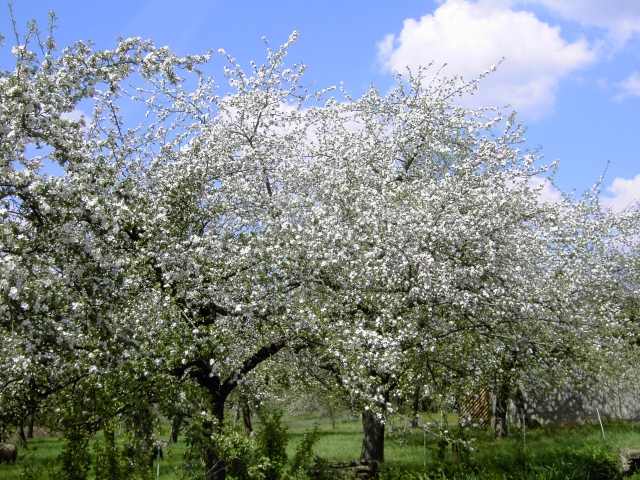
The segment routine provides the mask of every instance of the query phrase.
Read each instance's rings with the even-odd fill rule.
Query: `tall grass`
[[[494,440],[488,431],[473,431],[472,450],[463,460],[449,446],[444,449],[435,437],[399,424],[387,429],[385,472],[382,479],[418,480],[439,479],[477,480],[501,479],[562,480],[569,479],[606,480],[617,479],[618,453],[623,448],[640,448],[640,425],[628,423],[612,423],[605,425],[607,436],[604,442],[598,426],[587,425],[583,426],[541,428],[527,431],[525,443],[521,434],[516,433],[512,438]],[[297,446],[302,440],[304,433],[317,427],[319,438],[314,449],[316,454],[333,462],[346,462],[359,458],[361,445],[361,425],[359,419],[345,415],[335,419],[335,425],[326,417],[308,415],[284,418],[289,437],[287,453],[291,459]],[[0,465],[0,480],[23,480],[25,472],[45,472],[53,469],[64,442],[58,438],[36,438],[30,442],[28,450],[20,449],[17,465]],[[179,480],[186,444],[179,442],[168,447],[160,464],[160,478],[164,480]],[[640,479],[640,475],[626,478]]]

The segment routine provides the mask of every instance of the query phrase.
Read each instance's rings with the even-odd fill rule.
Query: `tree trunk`
[[[329,400],[327,408],[330,418],[332,426],[332,430],[336,430],[336,422],[335,409],[333,403]]]
[[[363,437],[361,459],[365,463],[378,464],[384,462],[384,433],[385,427],[383,422],[379,419],[375,413],[370,410],[364,410],[362,415],[363,433]]]
[[[496,394],[496,398],[494,420],[494,432],[496,438],[502,438],[508,436],[508,425],[507,418],[510,395],[510,388],[507,380],[504,380],[498,387]]]
[[[118,450],[116,443],[115,431],[112,424],[106,423],[103,428],[105,454],[106,454],[101,465],[96,464],[96,477],[110,479],[120,479],[122,473],[120,469]],[[103,475],[98,476],[98,469],[103,470],[99,473]]]
[[[225,480],[226,476],[226,467],[223,459],[219,458],[216,446],[210,441],[205,445],[203,454],[205,463],[205,480]],[[213,412],[216,419],[215,425],[209,422],[205,425],[205,431],[209,436],[215,433],[219,433],[223,430],[225,398],[217,399],[213,402]]]
[[[177,443],[183,420],[183,415],[179,414],[174,415],[174,416],[172,420],[172,424],[170,438],[173,443]]]
[[[23,448],[27,449],[28,447],[27,443],[27,439],[24,428],[24,421],[21,421],[20,425],[19,426],[19,434],[20,442]]]
[[[241,401],[241,409],[243,422],[246,434],[250,434],[253,432],[252,425],[252,421],[251,410],[248,402],[246,398],[242,396]]]
[[[35,415],[33,412],[29,417],[28,423],[27,434],[27,438],[29,439],[33,439],[34,435],[34,429]]]
[[[195,380],[208,392],[215,421],[207,422],[203,425],[205,441],[201,451],[205,466],[205,480],[224,480],[226,476],[226,466],[218,454],[218,450],[210,437],[223,431],[224,411],[226,400],[238,385],[239,380],[263,362],[267,360],[284,348],[287,343],[282,340],[261,347],[252,355],[246,358],[240,367],[223,381],[218,375],[212,375],[207,358],[198,358],[173,370],[174,375],[181,377],[188,371],[190,376]]]
[[[412,411],[411,428],[418,428],[420,419],[419,415],[420,411],[421,389],[420,385],[417,385],[414,392],[414,396],[412,404]]]

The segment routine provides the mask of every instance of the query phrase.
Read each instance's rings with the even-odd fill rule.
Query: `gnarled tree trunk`
[[[219,457],[216,447],[213,443],[209,442],[204,446],[203,453],[205,468],[205,480],[225,480],[226,476],[226,466],[224,460]],[[205,425],[205,435],[210,436],[216,433],[220,433],[224,424],[224,408],[226,397],[218,397],[212,402],[213,413],[216,420],[216,423],[208,422]]]
[[[372,464],[378,464],[384,462],[384,438],[385,426],[381,419],[372,410],[364,410],[362,414],[363,433],[363,437],[361,457],[361,461]]]
[[[203,426],[204,434],[207,439],[201,450],[205,466],[205,480],[226,480],[226,467],[224,459],[220,458],[215,444],[211,440],[211,436],[222,432],[224,424],[224,410],[226,402],[230,395],[238,385],[239,380],[263,362],[267,360],[286,346],[284,340],[263,346],[245,360],[239,369],[234,372],[225,379],[221,379],[218,375],[211,375],[211,368],[206,358],[200,358],[176,368],[173,372],[175,375],[182,376],[188,371],[190,376],[202,387],[208,392],[212,412],[215,420],[205,422]]]

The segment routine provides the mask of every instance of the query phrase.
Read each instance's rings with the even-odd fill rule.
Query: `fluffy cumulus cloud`
[[[618,89],[618,93],[617,98],[621,99],[629,97],[640,97],[640,71],[634,72],[625,79],[617,84]]]
[[[635,34],[640,34],[640,1],[636,0],[521,0],[517,3],[528,4],[538,4],[543,6],[551,12],[567,20],[576,22],[585,26],[594,26],[607,30],[611,38],[616,42],[617,46],[621,46]]]
[[[551,14],[568,21],[577,23],[585,27],[595,27],[603,30],[607,33],[600,41],[600,46],[605,47],[614,53],[626,45],[631,38],[640,36],[640,0],[510,0],[513,4],[524,7],[528,5],[538,5],[543,7]],[[640,72],[634,72],[624,80],[617,83],[618,92],[614,99],[619,100],[630,97],[640,96]]]
[[[87,118],[87,116],[83,110],[77,109],[71,110],[73,111],[63,113],[61,116],[63,119],[75,122],[78,122]]]
[[[603,205],[615,212],[620,212],[639,203],[640,201],[640,173],[631,179],[619,178],[621,177],[615,178],[607,190],[609,194],[604,196],[602,200]]]
[[[537,176],[531,178],[529,182],[530,186],[538,193],[538,199],[540,203],[559,203],[562,199],[562,193],[552,182],[549,178]]]
[[[513,9],[507,1],[488,0],[477,2],[466,0],[446,0],[432,13],[417,19],[405,19],[401,32],[387,35],[378,45],[379,57],[385,69],[395,72],[401,72],[433,61],[437,64],[447,63],[447,73],[460,74],[469,79],[476,77],[504,57],[504,61],[497,71],[484,80],[479,93],[473,103],[477,105],[509,105],[529,118],[539,117],[552,108],[558,83],[564,77],[594,61],[594,53],[585,40],[569,42],[563,38],[559,29],[540,20],[531,12]]]

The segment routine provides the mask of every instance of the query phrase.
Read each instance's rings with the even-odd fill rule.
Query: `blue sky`
[[[607,169],[603,187],[605,203],[618,210],[640,197],[640,0],[517,0],[363,1],[247,1],[161,0],[92,2],[72,0],[13,1],[19,26],[33,17],[44,25],[48,10],[55,10],[59,18],[58,43],[63,46],[77,39],[93,40],[97,47],[111,48],[119,37],[138,36],[153,39],[158,45],[168,45],[179,53],[195,53],[223,47],[242,62],[264,57],[263,35],[273,44],[282,43],[295,28],[302,36],[290,53],[290,61],[308,64],[307,83],[320,87],[343,82],[348,90],[357,95],[373,83],[384,91],[391,83],[391,73],[431,61],[449,63],[447,72],[473,77],[505,57],[497,72],[485,80],[474,102],[514,106],[528,127],[528,146],[539,147],[546,160],[561,163],[555,182],[561,190],[580,192],[590,187]],[[12,31],[5,6],[0,14],[0,32],[10,39]],[[0,50],[0,65],[8,66],[8,45]]]

